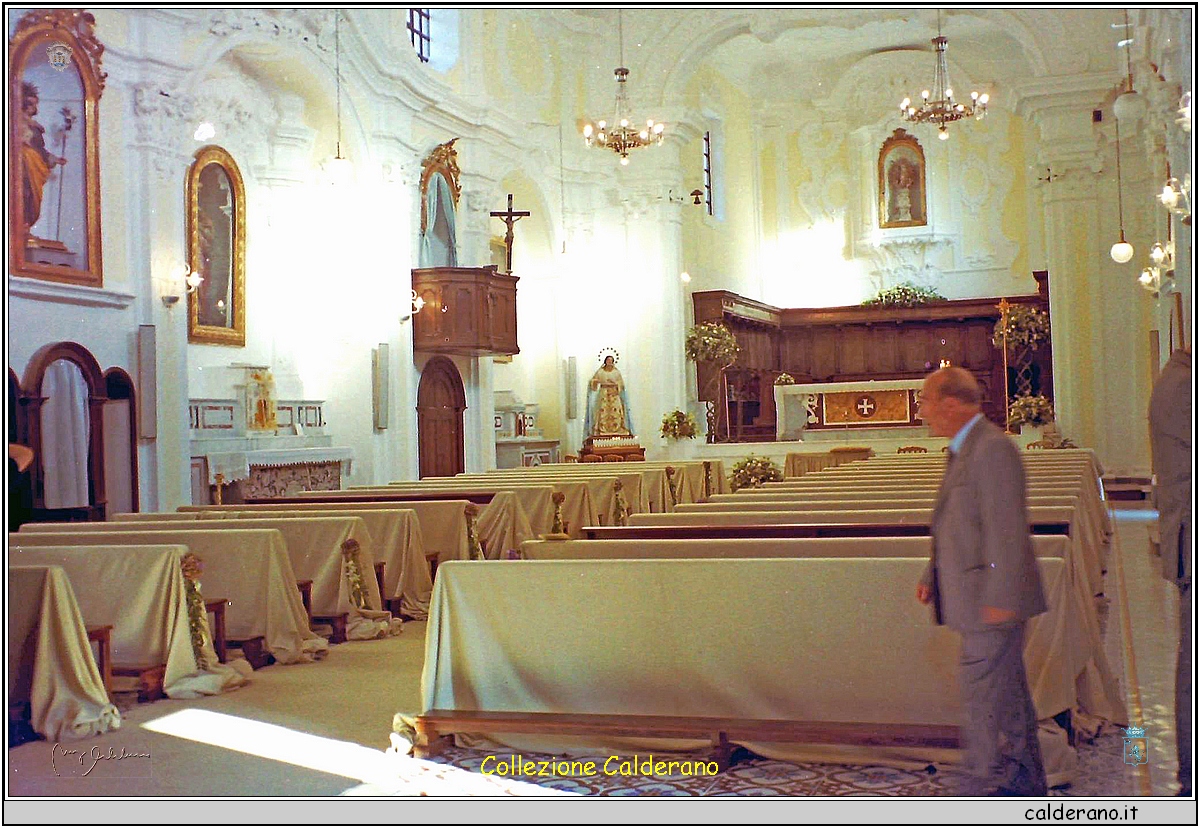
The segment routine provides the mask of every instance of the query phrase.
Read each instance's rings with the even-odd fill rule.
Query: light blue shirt
[[[948,447],[951,454],[956,455],[960,450],[968,434],[978,421],[982,420],[984,415],[981,411],[975,415],[965,424],[960,429],[949,442]]]

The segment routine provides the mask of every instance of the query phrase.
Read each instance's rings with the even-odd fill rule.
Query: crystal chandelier
[[[904,120],[916,123],[937,125],[939,140],[947,140],[949,136],[946,124],[970,117],[980,120],[986,115],[989,95],[971,91],[971,103],[955,103],[953,95],[946,55],[948,39],[941,35],[941,14],[939,9],[938,16],[938,36],[932,40],[936,54],[933,88],[922,90],[920,107],[913,106],[910,98],[905,97],[899,106]]]
[[[648,118],[645,127],[635,127],[631,116],[626,87],[629,70],[624,67],[623,44],[623,31],[620,8],[618,10],[619,50],[620,66],[614,70],[617,86],[614,117],[611,126],[606,120],[599,120],[594,126],[590,121],[582,128],[586,146],[596,146],[614,151],[618,154],[622,165],[628,165],[628,151],[653,144],[662,145],[664,124]]]

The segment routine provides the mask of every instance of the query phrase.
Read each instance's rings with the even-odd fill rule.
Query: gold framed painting
[[[244,184],[236,162],[226,150],[218,146],[206,146],[197,152],[186,181],[188,267],[190,272],[199,274],[202,280],[196,290],[188,294],[188,342],[241,347],[245,345],[245,262],[246,200]]]
[[[900,127],[883,143],[878,159],[879,227],[884,229],[928,225],[927,212],[925,162],[923,150],[917,139]]]
[[[9,46],[10,217],[9,222],[10,269],[14,275],[98,287],[102,286],[98,105],[106,78],[100,67],[104,48],[94,36],[95,18],[79,8],[30,11],[18,21]]]

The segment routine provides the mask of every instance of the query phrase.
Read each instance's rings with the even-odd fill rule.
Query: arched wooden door
[[[430,359],[422,372],[418,390],[419,474],[420,478],[453,476],[465,471],[465,454],[463,414],[466,407],[463,381],[454,363],[446,357],[439,356]]]

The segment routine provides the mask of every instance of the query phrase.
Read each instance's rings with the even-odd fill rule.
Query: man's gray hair
[[[957,366],[948,366],[935,372],[930,376],[936,394],[943,397],[950,397],[972,406],[980,406],[982,401],[982,389],[973,374],[965,369]]]

